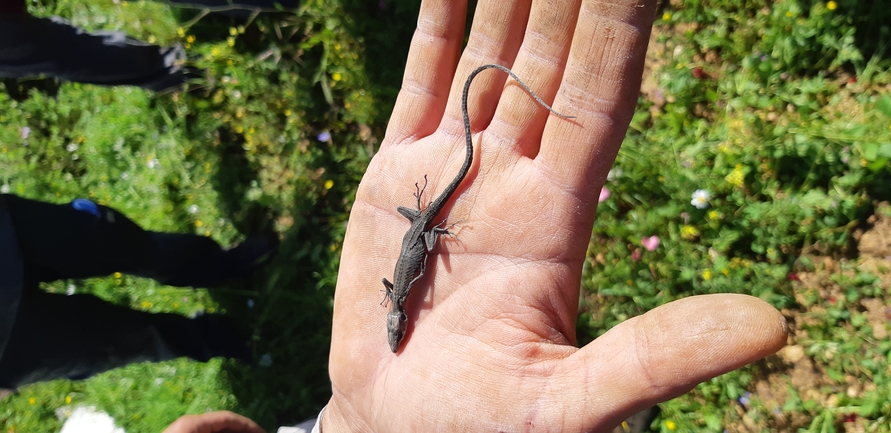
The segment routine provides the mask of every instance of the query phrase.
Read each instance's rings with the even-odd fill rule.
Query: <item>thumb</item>
[[[608,430],[635,412],[683,394],[702,382],[775,353],[785,345],[788,331],[787,324],[780,312],[760,299],[746,295],[721,294],[690,297],[664,305],[618,325],[565,360],[562,378],[567,379],[553,385],[565,388],[556,391],[557,395],[576,396],[575,407],[596,408],[577,417],[581,429]]]

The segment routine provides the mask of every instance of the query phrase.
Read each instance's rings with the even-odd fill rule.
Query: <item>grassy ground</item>
[[[891,305],[886,244],[889,209],[880,203],[891,200],[891,65],[889,13],[876,1],[717,0],[669,2],[658,17],[640,106],[607,187],[591,243],[578,328],[582,340],[594,338],[614,324],[671,300],[700,293],[741,292],[761,297],[784,311],[794,330],[790,345],[780,355],[705,383],[686,396],[666,403],[654,428],[665,431],[891,431],[891,387],[886,309]],[[193,91],[154,95],[132,88],[111,89],[69,83],[58,86],[44,80],[7,82],[0,96],[0,187],[25,196],[59,202],[85,196],[118,208],[149,229],[201,233],[226,244],[272,229],[283,238],[281,255],[253,280],[215,291],[177,289],[125,276],[53,283],[46,290],[90,293],[138,309],[193,314],[199,311],[227,313],[252,333],[259,365],[247,366],[218,360],[205,364],[186,361],[134,365],[80,382],[58,381],[26,387],[0,402],[0,432],[56,431],[73,405],[92,404],[110,413],[129,432],[157,432],[182,413],[228,408],[252,417],[269,429],[313,415],[329,397],[326,369],[332,296],[344,226],[356,185],[382,134],[398,85],[418,6],[415,1],[308,1],[295,13],[265,15],[252,20],[207,16],[153,2],[59,0],[29,4],[34,15],[61,15],[88,29],[121,29],[142,40],[183,43],[203,77],[193,80]],[[695,207],[691,200],[695,191],[706,190],[708,198]]]

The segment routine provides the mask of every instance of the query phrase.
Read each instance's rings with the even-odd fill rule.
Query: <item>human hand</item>
[[[264,433],[264,430],[251,420],[247,418],[229,411],[218,411],[195,415],[186,415],[179,418],[166,429],[162,433]]]
[[[333,393],[323,417],[323,431],[606,431],[636,411],[687,392],[698,383],[776,352],[785,343],[786,327],[782,315],[761,300],[741,295],[700,296],[679,300],[622,323],[582,349],[574,347],[580,279],[600,189],[622,141],[637,100],[645,52],[654,13],[653,0],[479,1],[471,34],[459,62],[467,2],[455,0],[424,0],[403,83],[383,144],[368,169],[357,194],[345,240],[335,300],[330,367]],[[410,327],[397,355],[388,348],[381,278],[391,276],[408,223],[395,209],[414,205],[415,183],[430,180],[422,201],[433,200],[454,177],[465,156],[459,94],[471,69],[490,62],[508,66],[558,112],[576,116],[572,121],[553,116],[500,71],[484,71],[470,87],[469,110],[476,151],[471,171],[436,221],[462,221],[456,228],[459,239],[441,238],[406,303]]]

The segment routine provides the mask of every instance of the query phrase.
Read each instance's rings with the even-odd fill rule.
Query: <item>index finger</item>
[[[384,145],[401,142],[411,137],[418,138],[432,134],[438,126],[448,100],[449,92],[464,34],[464,25],[467,5],[465,0],[428,0],[422,2],[417,27],[412,39],[402,85],[387,128]]]

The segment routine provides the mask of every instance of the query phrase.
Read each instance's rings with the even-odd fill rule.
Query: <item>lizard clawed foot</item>
[[[419,183],[415,183],[416,189],[416,193],[413,194],[416,198],[417,206],[419,211],[422,210],[420,203],[422,194],[426,189],[428,182],[427,176],[425,173],[424,178],[424,187],[422,188],[419,187]]]

